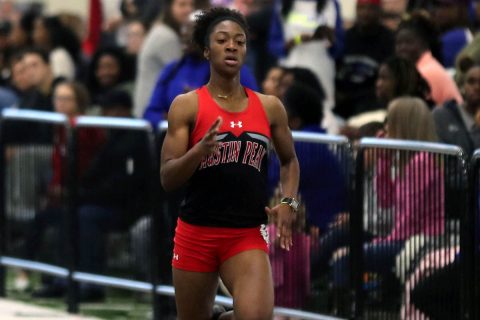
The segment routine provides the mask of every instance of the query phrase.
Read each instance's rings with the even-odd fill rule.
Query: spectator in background
[[[125,49],[127,54],[136,57],[140,51],[147,31],[145,25],[139,20],[133,20],[128,22],[127,26],[126,37]]]
[[[56,234],[55,242],[58,246],[55,251],[55,262],[64,265],[66,250],[64,246],[67,235],[64,219],[66,213],[61,200],[65,196],[66,168],[66,161],[67,135],[63,127],[59,127],[54,131],[52,161],[52,177],[48,186],[45,205],[35,216],[26,244],[26,254],[28,258],[38,258],[38,253],[47,228],[54,227]],[[76,118],[84,113],[89,106],[89,96],[86,88],[82,83],[66,81],[58,84],[54,90],[53,99],[55,111],[67,115],[70,125],[75,126]],[[104,139],[103,132],[97,129],[82,129],[78,134],[77,178],[82,179],[86,171],[90,166],[95,155],[102,146]],[[46,283],[40,288],[31,294],[35,297],[57,297],[63,295],[65,288],[64,279],[55,279],[50,283]]]
[[[343,52],[344,40],[344,33],[339,3],[337,0],[318,0],[314,1],[304,0],[283,0],[281,12],[285,22],[284,24],[286,47],[288,52],[287,58],[281,63],[288,67],[301,67],[310,69],[316,76],[324,89],[325,97],[324,108],[331,110],[334,106],[335,59],[339,58]]]
[[[460,146],[468,157],[472,155],[474,150],[480,147],[480,64],[473,64],[465,70],[465,75],[461,86],[464,98],[464,102],[460,104],[454,100],[449,101],[442,106],[433,110],[433,115],[438,135],[441,142]]]
[[[128,61],[123,49],[116,47],[106,47],[96,51],[90,63],[88,77],[88,86],[92,99],[93,104],[98,105],[105,94],[114,89],[119,89],[124,90],[131,94],[133,85],[132,83],[131,68],[128,64]]]
[[[9,33],[11,32],[11,23],[7,21],[0,21],[0,86],[2,86],[6,83],[8,76],[9,65],[8,65],[10,53],[8,42]]]
[[[79,218],[79,270],[99,274],[104,271],[106,258],[106,236],[110,233],[116,231],[127,231],[132,224],[141,216],[146,214],[147,203],[146,198],[151,165],[149,158],[148,140],[144,132],[112,129],[103,148],[97,154],[83,178],[79,190],[79,200],[80,206],[78,210]],[[105,96],[101,105],[103,116],[131,118],[132,103],[129,94],[123,91],[111,91]],[[94,300],[101,299],[104,294],[103,290],[95,285],[83,285],[83,298],[87,300]]]
[[[62,77],[71,80],[75,78],[76,72],[76,65],[79,61],[80,57],[80,42],[74,31],[64,25],[57,16],[53,16],[49,17],[37,17],[34,23],[33,36],[33,41],[36,46],[45,50],[49,53],[49,59],[53,74],[56,77]]]
[[[26,74],[34,90],[29,91],[20,101],[19,104],[20,108],[31,109],[46,111],[53,111],[53,103],[52,98],[55,87],[59,82],[65,80],[60,77],[55,77],[51,68],[47,52],[41,49],[27,49],[22,55],[22,61],[25,65],[26,69]]]
[[[393,271],[395,263],[395,257],[403,247],[406,240],[412,236],[422,234],[428,236],[442,235],[444,231],[444,187],[443,174],[433,155],[423,152],[415,152],[408,154],[404,153],[397,156],[391,153],[380,153],[375,162],[376,173],[375,180],[376,186],[383,186],[377,189],[377,195],[378,207],[385,209],[392,208],[394,218],[392,227],[386,235],[379,235],[370,242],[365,243],[363,247],[364,271],[379,274],[385,280],[393,279]],[[402,97],[392,101],[388,107],[387,120],[385,128],[385,137],[394,139],[437,142],[437,137],[432,115],[424,101],[418,98]],[[333,284],[335,288],[345,287],[349,273],[349,254],[343,250],[335,254],[332,263]],[[393,176],[391,168],[398,168]]]
[[[269,69],[265,78],[262,83],[262,93],[269,95],[274,95],[272,96],[280,97],[280,95],[279,91],[280,81],[282,77],[284,72],[284,68],[280,66],[274,66]]]
[[[451,99],[455,99],[459,104],[463,101],[460,93],[452,78],[446,71],[437,59],[440,54],[440,47],[438,37],[435,27],[430,19],[425,13],[419,12],[415,12],[408,18],[401,23],[396,35],[395,49],[396,55],[411,61],[416,64],[418,70],[428,83],[431,89],[431,95],[432,99],[436,105],[440,105]]]
[[[246,62],[254,72],[257,81],[261,82],[265,77],[268,70],[273,66],[277,64],[279,58],[283,57],[285,54],[284,46],[285,42],[282,26],[281,16],[276,4],[276,0],[271,0],[263,3],[254,1],[249,3],[250,9],[246,17],[249,28],[250,36],[248,45],[247,60]],[[242,1],[235,1],[237,3]]]
[[[270,255],[272,266],[272,272],[275,284],[275,305],[294,308],[303,308],[310,292],[310,258],[311,242],[318,242],[318,235],[325,232],[329,223],[333,220],[336,215],[346,210],[347,191],[344,174],[340,163],[341,159],[334,155],[325,144],[315,143],[295,142],[295,146],[299,163],[302,170],[300,174],[299,194],[304,208],[301,210],[303,214],[299,216],[293,232],[293,248],[289,251],[280,251],[272,240]],[[319,125],[322,118],[322,98],[316,90],[301,83],[294,83],[285,92],[283,101],[287,112],[290,130],[315,133],[326,133]],[[271,157],[269,167],[269,184],[272,189],[278,185],[278,161],[275,157]],[[269,233],[274,236],[276,234],[274,225],[269,225]],[[314,259],[318,256],[318,252],[312,252]],[[311,272],[316,274],[315,270]]]
[[[323,109],[322,111],[323,117],[319,126],[326,129],[329,134],[336,134],[339,130],[339,124],[337,120],[330,109],[326,107],[326,98],[325,91],[315,74],[309,68],[294,67],[290,68],[285,68],[280,79],[278,89],[278,97],[282,100],[287,89],[294,83],[301,83],[306,86],[313,88],[322,98],[322,104],[320,105]]]
[[[20,16],[12,18],[12,29],[9,35],[8,43],[11,48],[16,51],[22,50],[29,47],[33,45],[33,34],[34,22],[38,15],[34,10],[28,10]]]
[[[386,116],[388,104],[394,99],[403,96],[411,96],[420,98],[426,102],[429,106],[433,107],[433,103],[430,99],[430,89],[426,81],[417,70],[415,66],[411,61],[398,57],[391,57],[380,65],[375,88],[376,101],[372,107],[372,111],[362,113],[356,116],[351,117],[347,122],[347,126],[352,127],[359,127],[372,121],[376,121],[383,122]]]
[[[193,0],[166,0],[162,9],[162,15],[159,21],[151,27],[144,42],[137,61],[137,72],[135,81],[134,102],[134,107],[133,112],[136,117],[142,117],[153,91],[156,79],[167,63],[180,58],[182,54],[181,35],[181,28],[189,21],[189,17],[194,8],[194,4]]]
[[[22,54],[15,54],[10,60],[10,77],[9,81],[8,88],[15,92],[16,96],[19,98],[28,92],[32,87],[31,79],[28,77],[27,68],[22,56]],[[18,102],[17,105],[18,108]]]
[[[469,15],[470,0],[434,0],[432,16],[434,22],[437,26],[441,33],[442,57],[442,63],[445,68],[454,68],[455,60],[459,52],[473,40],[473,35],[469,28],[472,24]]]
[[[191,32],[185,31],[183,35],[183,40],[185,48],[183,56],[178,60],[172,62],[166,65],[158,78],[148,105],[143,116],[147,120],[156,128],[161,120],[165,120],[171,104],[176,96],[190,91],[199,88],[208,82],[210,75],[210,67],[209,63],[203,56],[203,52],[191,40]],[[259,90],[255,78],[250,70],[244,64],[240,71],[240,80],[242,85],[253,90]],[[192,26],[190,23],[187,28],[192,31]]]
[[[375,91],[375,81],[380,65],[383,61],[394,53],[394,33],[382,25],[380,20],[382,12],[380,0],[359,0],[356,7],[357,17],[354,26],[350,29],[346,31],[344,53],[340,61],[336,77],[336,96],[335,113],[346,119],[357,114],[374,109],[376,100]]]

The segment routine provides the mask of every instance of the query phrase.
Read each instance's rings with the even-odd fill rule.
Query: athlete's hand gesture
[[[289,205],[283,204],[278,204],[272,208],[266,207],[265,206],[265,210],[268,215],[272,217],[272,219],[276,224],[277,233],[276,237],[279,237],[280,247],[288,251],[293,244],[292,235],[292,225],[295,217],[295,213]]]
[[[222,124],[223,120],[219,115],[215,121],[210,128],[206,133],[202,139],[198,144],[202,154],[205,155],[209,155],[215,151],[218,144],[217,139],[217,137],[218,131]]]

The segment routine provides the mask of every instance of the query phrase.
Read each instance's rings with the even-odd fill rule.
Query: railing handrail
[[[16,120],[31,121],[45,123],[61,124],[66,125],[68,124],[68,119],[64,114],[53,112],[33,110],[25,109],[7,108],[2,110],[1,115],[1,119]]]
[[[427,152],[440,153],[448,155],[463,156],[464,152],[463,149],[455,145],[445,144],[442,143],[424,142],[409,140],[392,139],[382,138],[362,138],[359,143],[359,147],[368,148],[379,148],[394,149],[410,151],[422,151]]]
[[[95,116],[79,116],[76,120],[76,127],[97,127],[111,129],[127,129],[148,131],[152,130],[150,123],[143,119],[127,118]]]
[[[474,150],[472,157],[472,159],[476,159],[480,158],[480,149],[475,149],[477,150]]]

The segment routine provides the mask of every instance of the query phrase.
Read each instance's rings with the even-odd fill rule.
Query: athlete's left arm
[[[262,101],[266,111],[270,124],[272,141],[276,152],[280,162],[280,180],[283,196],[297,198],[300,170],[294,147],[292,135],[288,125],[288,119],[286,111],[283,105],[278,98],[271,96],[263,96]],[[288,250],[292,244],[292,224],[294,220],[295,214],[290,206],[283,204],[279,204],[271,209],[267,209],[267,213],[274,214],[276,218],[281,247]]]

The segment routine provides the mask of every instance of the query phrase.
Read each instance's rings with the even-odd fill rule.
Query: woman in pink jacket
[[[425,152],[403,151],[379,149],[375,151],[376,157],[375,165],[376,175],[374,181],[376,185],[377,197],[379,208],[391,208],[394,213],[394,221],[391,231],[378,233],[386,236],[374,238],[372,242],[365,244],[363,254],[364,272],[371,272],[383,275],[391,275],[394,267],[394,259],[403,247],[405,240],[414,235],[420,234],[430,236],[442,234],[444,230],[444,183],[441,165],[434,154]],[[391,102],[388,109],[385,131],[385,137],[392,139],[427,141],[436,141],[436,135],[432,116],[424,101],[418,98],[402,97]],[[345,287],[349,274],[347,269],[349,261],[348,256],[344,254],[335,254],[333,265],[333,283],[335,287]],[[374,150],[364,151],[371,155]]]

